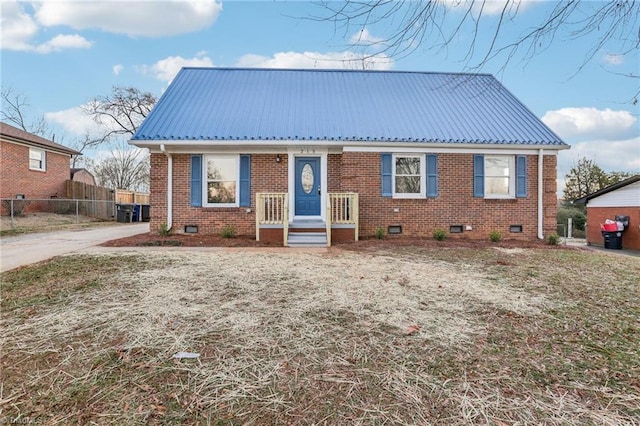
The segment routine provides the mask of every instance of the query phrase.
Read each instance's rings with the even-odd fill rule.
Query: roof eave
[[[584,197],[577,199],[572,202],[575,204],[587,204],[590,199],[596,198],[600,196],[621,188],[633,183],[640,181],[640,175],[636,175],[616,183]]]
[[[2,134],[2,139],[3,139],[9,142],[17,143],[25,145],[32,146],[63,154],[72,155],[84,155],[80,152],[69,148],[52,146],[48,144],[41,143],[34,141],[5,134]]]
[[[561,150],[570,149],[569,145],[563,143],[555,145],[534,143],[503,143],[481,142],[470,143],[466,142],[431,142],[399,140],[395,141],[363,140],[297,139],[286,140],[276,139],[263,140],[257,139],[239,140],[233,139],[189,140],[184,139],[178,140],[131,139],[129,144],[142,148],[158,148],[163,145],[167,148],[173,147],[183,149],[191,147],[195,148],[202,147],[228,147],[235,146],[244,147],[248,146],[279,147],[306,146],[354,146],[387,148],[392,149],[398,147],[442,148],[443,147],[473,149],[481,148],[502,149],[530,149]]]

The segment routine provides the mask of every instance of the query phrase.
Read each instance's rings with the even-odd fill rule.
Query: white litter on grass
[[[194,359],[199,357],[200,355],[199,353],[183,352],[178,352],[172,356],[175,359]]]

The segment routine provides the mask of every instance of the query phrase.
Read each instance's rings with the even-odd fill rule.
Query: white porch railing
[[[358,241],[359,215],[359,198],[357,193],[347,192],[349,193],[329,193],[326,205],[326,221],[327,245],[331,246],[331,227],[333,224],[346,225],[354,225],[354,239]]]
[[[260,227],[264,225],[282,225],[283,231],[283,242],[284,246],[288,246],[289,212],[289,197],[288,193],[256,193],[256,240],[260,241]],[[331,231],[332,225],[354,225],[354,237],[356,241],[359,239],[358,231],[359,225],[359,197],[357,193],[348,192],[346,193],[327,193],[325,217],[327,240],[327,246],[331,246]]]
[[[260,241],[260,225],[283,225],[283,244],[287,247],[288,231],[289,203],[288,193],[256,193],[256,241]]]

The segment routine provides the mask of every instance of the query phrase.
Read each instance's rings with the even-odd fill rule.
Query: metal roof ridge
[[[181,69],[188,70],[214,70],[237,71],[287,71],[329,73],[339,72],[354,73],[361,73],[396,74],[447,75],[451,76],[455,75],[466,76],[489,76],[495,78],[494,74],[488,73],[459,72],[436,71],[395,70],[369,70],[351,69],[329,68],[318,69],[310,68],[280,68],[258,67],[220,67],[186,66]]]

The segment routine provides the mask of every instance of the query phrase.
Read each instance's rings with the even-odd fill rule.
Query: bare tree
[[[517,54],[521,53],[524,59],[529,59],[549,48],[557,38],[564,37],[572,41],[588,36],[594,37],[595,42],[585,52],[582,60],[576,67],[578,72],[606,47],[616,45],[616,55],[636,54],[640,48],[640,2],[633,0],[619,0],[596,2],[570,0],[557,2],[542,19],[523,31],[515,38],[505,36],[506,29],[521,10],[521,0],[490,1],[440,0],[421,1],[403,0],[378,0],[374,1],[348,0],[339,3],[324,0],[320,2],[323,14],[309,19],[332,22],[336,30],[343,29],[346,35],[356,29],[361,31],[368,26],[384,22],[387,32],[375,44],[378,53],[382,52],[393,58],[405,57],[420,47],[425,47],[439,52],[447,49],[452,43],[471,32],[463,60],[466,70],[478,70],[494,59],[502,61],[501,72]],[[478,40],[481,33],[490,35],[488,43],[483,44]],[[496,18],[488,25],[484,24],[489,16]],[[632,98],[633,103],[637,102],[640,89]],[[496,15],[495,5],[503,5]],[[638,74],[631,74],[631,78],[638,78]]]
[[[108,157],[100,160],[85,161],[101,186],[138,191],[147,191],[149,187],[150,165],[148,151],[129,147],[124,140],[134,135],[138,127],[149,113],[157,101],[156,97],[152,94],[133,87],[119,87],[115,86],[110,94],[96,97],[89,101],[82,109],[97,123],[103,128],[103,133],[98,137],[85,136],[83,143],[88,147],[94,147],[104,142],[116,141],[117,145],[110,153]]]
[[[75,140],[75,141],[71,143],[71,147],[76,150],[83,154],[87,148],[95,148],[102,144],[104,140],[102,136],[91,136],[87,131],[84,136]],[[71,159],[71,167],[75,168],[81,163],[86,163],[88,159],[83,158],[79,155],[74,155]]]
[[[621,171],[616,171],[606,172],[598,166],[594,160],[590,160],[585,157],[583,157],[574,165],[565,177],[566,181],[564,192],[564,199],[568,201],[573,201],[588,195],[633,176],[633,173]]]
[[[93,120],[104,128],[105,132],[103,136],[103,140],[107,140],[113,136],[121,135],[132,136],[136,131],[138,127],[149,113],[155,104],[157,100],[155,96],[149,92],[145,92],[133,87],[121,87],[115,86],[110,94],[93,98],[83,109]]]
[[[87,167],[94,175],[98,184],[110,188],[145,192],[149,190],[150,166],[148,151],[141,149],[131,149],[122,142],[116,149],[112,150],[106,158],[99,160],[86,160]]]
[[[28,121],[27,116],[27,110],[31,107],[28,97],[22,93],[16,91],[11,87],[2,86],[0,93],[1,101],[2,105],[1,112],[2,121],[12,125],[25,131],[45,138],[48,131],[48,126],[44,118],[44,115],[40,115],[35,121]]]

